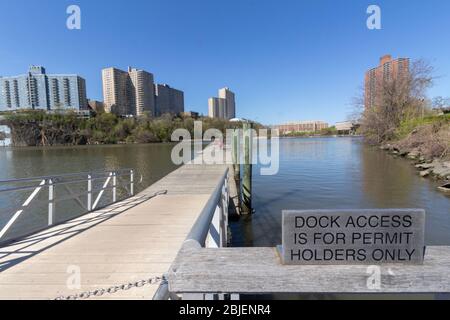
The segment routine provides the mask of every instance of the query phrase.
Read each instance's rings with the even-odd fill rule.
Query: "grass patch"
[[[396,132],[397,139],[402,139],[419,127],[427,125],[435,125],[439,126],[444,125],[450,125],[450,114],[446,114],[439,116],[427,116],[423,118],[416,118],[402,121],[399,127]]]

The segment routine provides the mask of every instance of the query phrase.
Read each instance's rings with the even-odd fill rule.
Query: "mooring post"
[[[246,121],[243,125],[244,160],[243,169],[242,192],[242,214],[252,214],[252,137],[252,123]]]
[[[232,148],[232,153],[234,173],[234,178],[236,181],[240,181],[240,137],[239,132],[240,134],[240,129],[234,129],[233,133]]]

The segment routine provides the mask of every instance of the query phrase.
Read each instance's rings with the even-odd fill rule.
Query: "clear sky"
[[[429,96],[450,96],[450,0],[371,0],[170,0],[84,0],[42,0],[38,1],[0,0],[0,75],[6,76],[25,73],[30,64],[44,65],[49,73],[77,73],[86,79],[88,98],[102,100],[101,69],[110,66],[126,69],[129,65],[152,72],[157,83],[166,83],[185,92],[185,109],[207,113],[207,97],[217,95],[217,88],[228,86],[237,94],[237,116],[253,119],[270,125],[291,120],[325,120],[331,123],[344,120],[352,110],[351,101],[362,84],[365,70],[377,65],[380,56],[389,53],[396,57],[424,58],[434,65],[440,77]],[[366,10],[369,4],[378,4],[382,11],[382,30],[368,30],[366,26]],[[81,30],[67,30],[66,25],[66,9],[72,3],[81,7]]]

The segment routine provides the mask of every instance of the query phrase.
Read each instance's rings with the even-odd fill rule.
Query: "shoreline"
[[[52,149],[79,148],[102,147],[114,147],[127,146],[150,145],[162,145],[175,144],[178,142],[167,142],[159,142],[137,143],[109,143],[87,144],[58,144],[42,146],[43,145],[34,146],[12,145],[4,146],[0,146],[0,150],[4,149],[11,150],[21,150],[44,149]]]
[[[431,160],[430,159],[426,159],[420,151],[416,149],[412,150],[405,150],[400,148],[394,143],[388,143],[379,146],[379,149],[385,151],[393,156],[403,158],[408,160],[414,165],[417,170],[418,174],[422,177],[434,178],[435,180],[444,182],[446,181],[450,181],[450,160],[435,158]]]

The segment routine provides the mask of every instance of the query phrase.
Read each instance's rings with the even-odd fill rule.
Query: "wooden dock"
[[[187,235],[228,167],[227,165],[195,165],[189,164],[181,167],[137,195],[133,197],[27,237],[19,241],[0,248],[0,299],[54,299],[61,296],[75,295],[87,291],[91,291],[129,283],[162,275],[168,271]],[[107,294],[92,298],[103,299],[151,299],[158,287],[158,283],[128,290],[120,290],[113,294]]]
[[[424,265],[387,264],[379,266],[380,278],[380,287],[373,287],[368,285],[369,278],[373,271],[368,265],[314,265],[290,266],[282,265],[276,248],[234,248],[208,249],[202,248],[186,251],[179,256],[169,275],[169,287],[171,292],[179,293],[200,294],[222,293],[239,294],[305,293],[363,293],[368,294],[391,293],[450,293],[450,247],[443,246],[439,247],[427,247]]]

